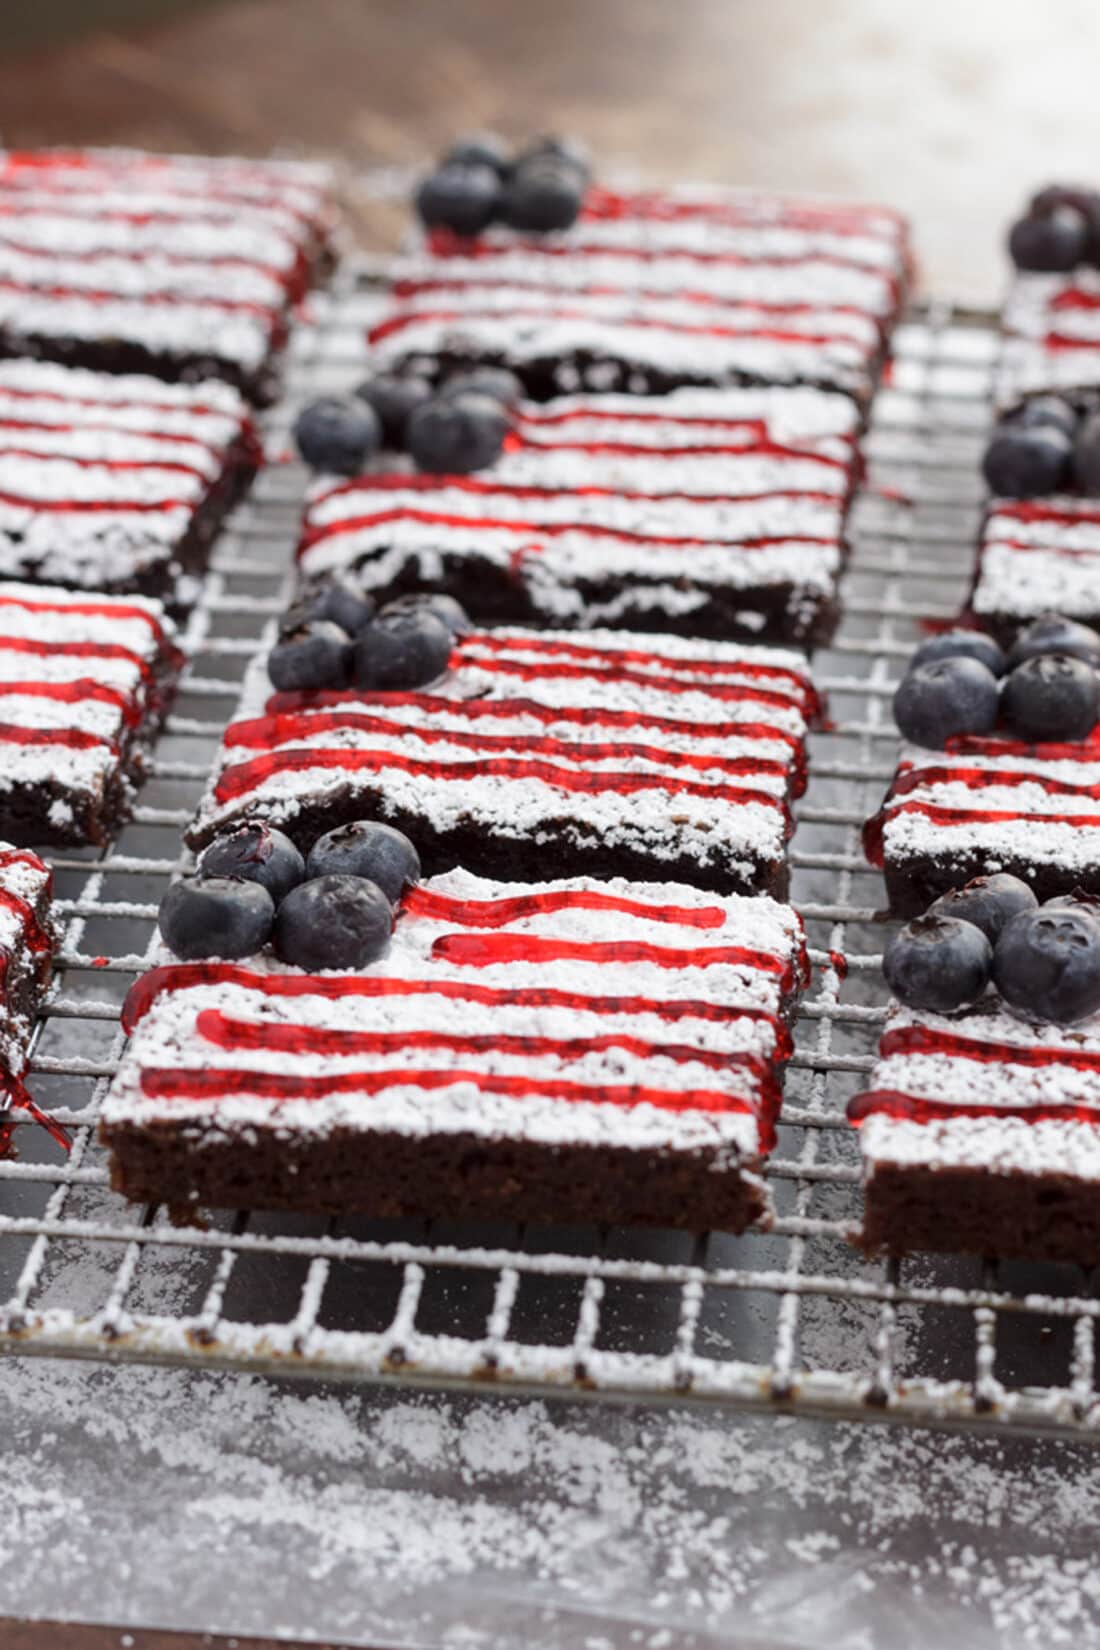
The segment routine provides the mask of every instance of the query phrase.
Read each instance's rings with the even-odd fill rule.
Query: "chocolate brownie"
[[[1068,1027],[1027,1021],[1009,1012],[992,993],[971,1009],[944,1016],[892,1006],[868,1090],[851,1103],[849,1115],[858,1124],[864,1169],[865,1212],[860,1240],[864,1248],[897,1254],[925,1250],[1092,1264],[1100,1262],[1100,1032],[1095,1018]]]
[[[27,1105],[34,1110],[24,1093],[22,1082],[27,1062],[27,1050],[41,1002],[50,983],[57,932],[52,910],[52,873],[35,852],[0,842],[0,1145],[7,1145],[9,1126],[2,1120],[10,1106]]]
[[[801,923],[793,911],[766,898],[719,898],[673,883],[572,880],[503,885],[456,869],[406,892],[387,955],[362,972],[309,975],[264,955],[238,963],[167,963],[136,983],[125,1016],[134,1036],[101,1115],[115,1188],[132,1199],[364,1213],[378,1217],[499,1218],[513,1221],[627,1223],[738,1231],[771,1211],[760,1169],[772,1146],[791,1017],[807,969]]]
[[[0,355],[31,356],[107,371],[148,373],[170,381],[222,377],[257,401],[271,398],[293,308],[330,260],[334,219],[328,169],[282,162],[145,154],[131,150],[55,150],[0,153]]]
[[[1057,393],[1083,403],[1093,403],[1100,388],[1100,270],[1083,267],[1066,275],[1016,271],[1002,313],[1003,343],[994,386],[997,405],[1009,408],[1040,394]]]
[[[372,359],[380,366],[422,365],[438,373],[475,364],[504,364],[519,374],[536,400],[580,389],[658,394],[682,384],[808,384],[868,399],[893,325],[902,306],[911,269],[905,220],[883,208],[718,189],[628,192],[591,187],[573,229],[537,236],[493,226],[474,241],[437,231],[393,266],[389,307],[370,333]]]
[[[0,583],[0,835],[19,844],[102,844],[127,814],[134,785],[140,778],[145,750],[159,727],[182,660],[160,604],[140,598],[85,597],[52,587]]]
[[[808,388],[677,390],[666,397],[580,396],[518,407],[501,457],[476,475],[367,474],[350,481],[328,476],[313,485],[299,553],[302,572],[310,577],[351,565],[379,599],[420,589],[446,589],[477,618],[580,627],[609,624],[684,634],[801,644],[825,642],[835,625],[837,583],[844,559],[844,520],[856,478],[858,413],[849,398]]]
[[[282,693],[271,695],[261,662],[246,687],[243,716],[227,730],[217,773],[188,838],[200,847],[229,822],[261,816],[302,843],[348,820],[378,814],[414,839],[429,872],[461,865],[487,875],[525,880],[551,866],[555,873],[670,878],[725,892],[784,892],[791,799],[804,784],[805,736],[817,702],[804,658],[792,652],[596,630],[570,639],[535,631],[502,629],[471,633],[455,643],[447,672],[419,691]]]
[[[981,874],[1008,871],[1030,884],[1041,901],[1077,888],[1100,894],[1100,729],[1087,739],[1072,743],[1035,745],[1001,736],[956,738],[947,752],[906,745],[881,809],[865,826],[864,845],[869,861],[883,868],[891,913],[907,917],[922,914],[934,897]]]
[[[976,577],[969,604],[972,614],[1007,643],[1031,619],[1051,610],[1100,628],[1100,501],[1066,494],[1030,500],[996,499],[991,502],[982,528]]]
[[[225,515],[247,487],[261,458],[247,405],[237,390],[216,381],[170,386],[148,377],[97,373],[40,362],[0,361],[0,575],[113,593],[154,596],[181,610],[193,598],[212,540]]]

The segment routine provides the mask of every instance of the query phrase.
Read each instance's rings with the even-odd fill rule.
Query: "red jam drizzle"
[[[830,964],[840,984],[847,978],[849,971],[849,961],[845,954],[836,949],[830,949],[828,955]]]
[[[719,907],[689,907],[656,905],[591,889],[570,889],[495,900],[462,900],[446,896],[415,885],[402,898],[402,910],[406,914],[434,921],[450,922],[473,928],[498,928],[529,917],[573,910],[614,911],[648,920],[706,929],[721,928],[726,922],[726,912]]]
[[[774,1033],[778,1059],[788,1059],[792,1047],[791,1032],[782,1018],[766,1010],[696,999],[667,1000],[625,995],[594,995],[548,987],[489,987],[471,980],[402,980],[370,975],[339,976],[263,975],[231,963],[171,964],[152,969],[132,985],[123,1007],[122,1024],[128,1036],[162,996],[203,987],[233,985],[274,998],[317,997],[334,1001],[354,997],[434,996],[491,1007],[560,1008],[593,1014],[636,1016],[648,1013],[671,1023],[686,1019],[723,1023],[735,1018],[769,1024]],[[799,977],[804,978],[804,962],[800,959]],[[774,972],[782,966],[773,958]]]
[[[9,697],[39,697],[66,703],[79,704],[92,700],[110,705],[117,709],[126,724],[132,727],[142,722],[143,714],[132,696],[88,678],[79,678],[66,682],[41,682],[0,679],[0,702]],[[4,652],[4,641],[0,635],[0,652]]]
[[[38,656],[64,655],[68,657],[124,660],[138,670],[143,679],[149,680],[153,672],[150,663],[134,650],[119,644],[54,639],[45,641],[7,635],[0,632],[0,652],[18,652]]]
[[[189,511],[193,509],[193,501],[173,498],[150,500],[122,500],[106,498],[76,500],[71,498],[59,499],[22,495],[0,491],[0,502],[18,508],[38,511],[53,510],[69,513],[135,512],[142,513],[161,513],[172,510]]]
[[[384,474],[370,475],[334,486],[324,497],[325,502],[334,497],[375,492],[464,492],[473,496],[538,501],[561,498],[561,486],[516,483],[458,475],[432,473],[424,475]],[[798,499],[840,511],[844,500],[841,494],[806,487],[770,488],[760,492],[716,493],[683,492],[660,487],[644,491],[618,486],[589,483],[569,485],[569,496],[622,499],[649,502],[665,499],[679,500],[702,506],[715,505],[737,506],[763,503],[778,499]],[[658,463],[667,456],[739,456],[759,449],[696,444],[684,449],[662,449],[618,442],[554,443],[528,440],[514,430],[504,441],[504,452],[550,453],[575,451],[599,455],[636,456]],[[848,468],[846,461],[820,460],[843,470]],[[817,462],[816,458],[805,458],[803,462]]]
[[[631,314],[617,323],[631,329],[727,340],[762,340],[772,343],[824,350],[834,346],[844,338],[842,334],[755,326],[751,328],[687,323],[660,317]],[[424,324],[454,326],[469,322],[473,310],[458,308],[429,310],[407,310],[393,315],[373,326],[368,333],[368,343],[373,346],[407,329]],[[555,301],[569,294],[548,285],[547,294],[548,302],[542,305],[493,307],[485,313],[494,321],[520,319],[589,322],[593,319],[590,311]],[[727,307],[731,312],[757,307],[746,300],[730,300]],[[831,306],[814,306],[813,312],[823,317],[833,312]],[[614,326],[616,320],[601,318],[605,325]],[[629,289],[627,295],[633,300],[634,290]]]
[[[1006,1041],[995,1041],[935,1030],[921,1024],[893,1028],[885,1033],[880,1043],[880,1058],[913,1054],[943,1055],[983,1063],[1017,1065],[1033,1068],[1056,1066],[1082,1071],[1100,1071],[1100,1050],[1075,1047],[1071,1044],[1055,1046],[1023,1045]]]
[[[72,1150],[72,1139],[67,1129],[57,1122],[34,1101],[21,1081],[7,1071],[0,1075],[0,1095],[7,1099],[9,1108],[24,1111],[60,1145],[67,1154]],[[13,1120],[0,1111],[0,1157],[9,1155],[13,1145],[16,1126]]]
[[[0,907],[13,913],[21,926],[21,942],[33,956],[47,956],[53,949],[52,936],[30,903],[9,889],[0,887]],[[39,1107],[29,1094],[21,1080],[7,1069],[0,1072],[0,1096],[6,1098],[9,1108],[25,1111],[68,1152],[72,1148],[69,1133]],[[26,865],[39,872],[47,872],[43,890],[48,896],[52,891],[52,876],[38,856],[29,850],[0,849],[0,870],[18,864]],[[0,1111],[0,1156],[11,1150],[16,1124]],[[11,959],[7,950],[0,950],[0,989],[5,984]]]
[[[782,990],[791,990],[799,979],[797,966],[766,952],[735,946],[664,947],[641,941],[578,942],[525,934],[446,934],[433,941],[432,956],[458,965],[477,967],[574,961],[587,964],[648,964],[671,969],[701,969],[713,966],[743,967],[778,976]]]
[[[37,464],[63,464],[114,472],[148,471],[153,470],[187,475],[205,483],[209,479],[206,470],[201,466],[176,460],[132,459],[109,459],[56,451],[51,452],[5,445],[3,450],[5,458],[14,458],[32,461]],[[130,501],[123,498],[109,500],[118,509],[128,509]]]
[[[1100,1127],[1100,1107],[1077,1103],[1043,1102],[1029,1105],[995,1106],[987,1103],[935,1100],[914,1096],[895,1089],[878,1089],[858,1094],[849,1101],[847,1111],[848,1120],[857,1126],[871,1116],[884,1115],[896,1120],[926,1125],[959,1119],[1009,1119],[1033,1124],[1051,1121],[1086,1123]]]
[[[0,720],[0,744],[27,746],[40,746],[59,745],[72,750],[86,750],[96,748],[106,748],[117,756],[119,748],[116,741],[106,736],[71,728],[62,727],[48,728],[22,726]]]

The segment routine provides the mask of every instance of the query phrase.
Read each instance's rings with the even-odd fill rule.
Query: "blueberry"
[[[974,924],[956,917],[929,913],[905,925],[889,942],[883,960],[884,974],[892,992],[903,1003],[913,1008],[945,1013],[973,1002],[985,989],[991,974],[993,950],[988,937]]]
[[[351,643],[346,632],[330,620],[312,620],[281,636],[268,657],[268,674],[275,689],[286,692],[344,688],[347,684],[351,655]]]
[[[1100,635],[1088,626],[1053,612],[1046,612],[1036,617],[1019,634],[1008,653],[1007,663],[1010,671],[1029,658],[1052,653],[1062,654],[1083,659],[1100,668]]]
[[[1003,718],[1012,732],[1022,739],[1033,742],[1080,740],[1086,738],[1096,724],[1100,703],[1100,681],[1093,666],[1078,658],[1054,653],[1029,658],[1012,670],[1004,681],[1001,704]]]
[[[371,407],[380,423],[383,445],[400,450],[404,445],[408,420],[414,409],[430,398],[434,392],[431,384],[425,377],[411,375],[379,375],[360,384],[355,391],[356,396]]]
[[[451,395],[441,394],[424,403],[411,414],[407,428],[407,449],[419,469],[435,473],[467,473],[490,465],[500,454],[509,423],[498,402],[486,396],[460,393]]]
[[[340,572],[301,593],[284,615],[280,625],[280,636],[289,636],[314,620],[326,620],[338,626],[350,639],[372,619],[377,608],[374,599],[362,589],[352,573]]]
[[[397,903],[405,888],[420,880],[421,868],[418,853],[412,842],[394,827],[376,821],[357,820],[331,830],[319,838],[310,850],[305,869],[310,878],[336,874],[366,878],[378,886],[392,903]]]
[[[479,132],[460,138],[450,146],[439,163],[444,168],[451,166],[468,167],[474,166],[491,168],[502,179],[510,170],[511,163],[507,146],[499,136],[490,132]]]
[[[197,960],[212,957],[235,959],[260,951],[271,935],[276,908],[270,892],[258,882],[234,877],[205,877],[192,881],[181,881],[172,885],[160,903],[158,921],[165,944],[182,960]]]
[[[926,914],[959,919],[974,925],[994,944],[1009,920],[1022,911],[1034,910],[1038,904],[1035,894],[1022,880],[1007,873],[996,873],[974,878],[962,887],[948,891],[933,902]]]
[[[381,426],[373,409],[357,398],[325,397],[309,404],[300,412],[294,427],[294,438],[302,458],[313,469],[351,477],[360,474],[368,460],[376,453],[381,443]]]
[[[456,599],[442,592],[432,592],[421,594],[410,594],[399,597],[389,603],[381,610],[383,614],[399,613],[404,614],[425,610],[433,614],[447,626],[453,638],[459,638],[468,634],[473,627],[466,611]]]
[[[327,875],[298,884],[284,899],[275,918],[273,941],[275,952],[282,961],[310,972],[332,969],[351,970],[362,968],[384,954],[393,929],[393,909],[381,888],[361,876]]]
[[[925,747],[942,749],[950,737],[962,734],[982,734],[990,732],[996,724],[998,705],[998,683],[991,670],[974,658],[951,657],[920,666],[906,675],[895,692],[893,706],[897,725],[905,738]]]
[[[1084,256],[1088,261],[1096,263],[1100,254],[1100,193],[1094,190],[1073,186],[1056,185],[1046,187],[1035,195],[1029,204],[1028,213],[1030,217],[1048,216],[1059,208],[1068,207],[1079,213],[1086,222],[1087,239]]]
[[[1059,207],[1043,216],[1026,216],[1012,225],[1008,243],[1010,257],[1018,271],[1057,273],[1072,271],[1084,259],[1089,245],[1088,221],[1074,208]]]
[[[1023,498],[1050,495],[1068,484],[1074,456],[1074,445],[1072,436],[1052,423],[1029,425],[1011,421],[998,425],[985,450],[982,465],[984,479],[992,492],[1002,497]]]
[[[426,177],[417,190],[415,204],[421,220],[428,229],[446,228],[458,235],[467,237],[479,235],[497,214],[501,196],[501,180],[493,167],[486,165],[463,165],[447,164]]]
[[[1045,906],[1036,911],[1022,913],[1011,920],[998,939],[994,954],[993,980],[1003,999],[1024,1016],[1065,1024],[1084,1019],[1100,1008],[1100,924],[1088,910]]]
[[[231,828],[214,839],[204,852],[200,864],[202,877],[238,878],[257,883],[267,890],[276,904],[305,877],[305,863],[301,853],[289,837],[261,821],[249,821]]]
[[[909,661],[909,671],[947,657],[967,657],[975,659],[986,666],[995,676],[1001,676],[1007,668],[1004,653],[995,640],[985,632],[963,629],[953,629],[930,637],[919,645]]]
[[[1078,425],[1078,414],[1073,404],[1058,395],[1046,394],[1037,396],[1023,403],[1009,415],[1009,421],[1026,427],[1051,426],[1058,428],[1071,437],[1075,436]]]
[[[550,161],[571,169],[583,184],[587,184],[591,176],[591,161],[587,149],[577,141],[550,134],[543,134],[529,141],[516,156],[513,165],[513,170],[517,170],[534,162]]]
[[[1073,458],[1073,479],[1076,486],[1083,494],[1090,496],[1100,496],[1100,412],[1093,412],[1082,421],[1075,440]]]
[[[471,393],[488,397],[506,408],[514,408],[523,396],[523,386],[516,374],[505,368],[486,365],[455,373],[446,380],[442,388],[442,393],[450,395]]]
[[[1043,902],[1043,910],[1051,910],[1067,908],[1081,911],[1100,923],[1100,896],[1076,887],[1071,893],[1059,896]]]
[[[530,160],[519,165],[504,186],[500,209],[502,220],[518,230],[542,233],[569,229],[579,216],[584,196],[584,182],[573,167],[552,158]]]
[[[363,689],[384,690],[414,689],[434,680],[446,669],[452,648],[451,632],[441,618],[422,608],[381,614],[361,633],[355,646],[354,675],[356,684]]]

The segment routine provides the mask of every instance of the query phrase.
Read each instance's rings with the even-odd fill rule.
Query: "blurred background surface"
[[[46,0],[34,7],[9,1],[0,8],[0,135],[7,144],[130,142],[156,147],[264,152],[276,147],[342,155],[357,166],[419,164],[456,131],[488,125],[516,135],[548,126],[584,136],[604,166],[635,166],[664,181],[689,176],[880,198],[913,214],[928,289],[979,301],[993,301],[1000,288],[1002,227],[1030,186],[1057,177],[1100,182],[1100,103],[1095,94],[1100,14],[1094,0],[1050,0],[1042,7],[995,0],[925,0],[913,7],[886,0],[531,0]],[[367,216],[366,233],[392,229],[392,220]]]

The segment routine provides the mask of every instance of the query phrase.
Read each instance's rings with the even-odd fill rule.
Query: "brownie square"
[[[414,590],[446,589],[476,618],[577,627],[616,625],[684,634],[810,645],[827,641],[837,617],[837,585],[845,556],[844,522],[858,472],[858,412],[849,397],[807,388],[680,389],[663,398],[588,395],[520,405],[499,460],[476,475],[393,473],[318,480],[309,497],[299,554],[307,578],[352,565],[379,600]]]
[[[1005,871],[1030,883],[1040,901],[1079,888],[1100,894],[1100,734],[1095,732],[1086,740],[1062,744],[1032,745],[1006,737],[970,737],[954,739],[948,752],[906,745],[880,811],[864,826],[864,845],[869,861],[884,870],[891,913],[908,917],[922,914],[934,897],[979,875]]]
[[[35,853],[0,841],[0,1144],[7,1146],[8,1126],[3,1120],[7,1107],[23,1103],[22,1079],[27,1065],[27,1050],[38,1012],[51,980],[52,956],[58,937],[52,910],[52,872]]]
[[[1041,614],[1052,610],[1100,628],[1100,501],[1066,494],[1031,500],[994,499],[989,505],[981,534],[976,577],[969,604],[973,615],[1007,643],[1024,624]]]
[[[678,884],[578,879],[503,885],[457,869],[406,892],[388,953],[367,970],[311,976],[262,956],[239,963],[167,964],[137,982],[125,1018],[134,1035],[101,1117],[115,1188],[136,1201],[284,1208],[395,1217],[636,1224],[736,1231],[771,1212],[760,1169],[773,1144],[782,1069],[790,1050],[789,1022],[807,969],[801,923],[793,911],[766,898],[718,898]]]
[[[293,307],[330,262],[334,217],[328,168],[282,162],[147,154],[133,150],[49,150],[0,153],[0,355],[35,356],[106,371],[147,373],[171,381],[221,377],[258,402],[271,399]]]
[[[247,404],[236,389],[215,381],[170,386],[147,376],[105,374],[40,362],[0,360],[0,576],[106,592],[154,596],[180,611],[194,600],[212,541],[225,515],[248,487],[261,456]]]
[[[995,381],[995,401],[1006,409],[1039,394],[1055,393],[1079,400],[1093,400],[1100,387],[1100,271],[1084,267],[1066,274],[1015,273],[1002,313],[1003,344]]]
[[[944,1017],[892,1006],[868,1091],[851,1102],[850,1115],[858,1124],[864,1174],[865,1210],[860,1242],[867,1249],[899,1254],[923,1250],[1092,1265],[1100,1261],[1100,1025],[1096,1018],[1067,1027],[1029,1022],[1009,1013],[992,993],[969,1010]]]
[[[414,364],[438,374],[475,364],[504,364],[519,374],[531,395],[539,400],[581,388],[660,394],[676,386],[743,383],[804,384],[848,392],[864,403],[870,395],[892,326],[900,313],[911,271],[905,221],[885,208],[720,189],[617,191],[592,187],[571,230],[537,237],[495,226],[472,242],[439,232],[401,258],[393,268],[389,307],[369,334],[373,360],[380,368]]]
[[[182,661],[160,604],[140,598],[85,597],[56,588],[0,582],[0,835],[17,844],[103,844],[127,815],[135,785],[141,776],[145,750],[158,730]]]
[[[216,774],[188,838],[198,848],[232,822],[260,816],[306,845],[337,824],[363,817],[383,817],[413,838],[429,873],[460,865],[485,875],[526,880],[541,873],[671,879],[725,892],[784,892],[791,802],[804,783],[806,731],[817,704],[805,659],[797,653],[598,630],[572,637],[507,628],[474,632],[456,642],[447,671],[420,691],[271,694],[262,661],[253,669],[239,720],[227,730]]]

